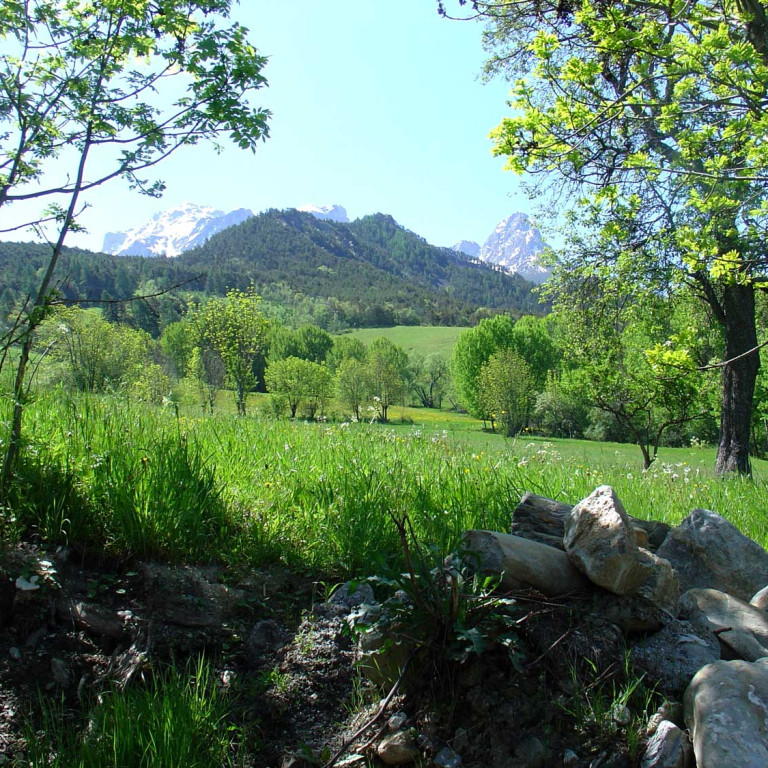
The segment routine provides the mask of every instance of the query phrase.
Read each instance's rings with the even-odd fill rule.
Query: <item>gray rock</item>
[[[677,526],[671,530],[657,554],[670,562],[677,573],[682,592],[694,588],[712,588],[725,592],[745,601],[749,601],[755,593],[768,583],[768,553],[758,544],[743,534],[733,525],[717,513],[702,509],[695,509]]]
[[[282,645],[286,638],[284,632],[275,621],[270,619],[260,621],[255,624],[248,637],[245,644],[246,655],[251,663],[257,663],[262,659],[265,654],[275,651]]]
[[[692,752],[689,739],[683,731],[670,721],[664,720],[659,725],[649,741],[641,763],[641,768],[689,768],[692,764]]]
[[[630,658],[634,665],[645,673],[650,681],[656,683],[665,691],[682,694],[700,668],[720,659],[720,646],[716,636],[710,630],[696,628],[690,622],[675,620],[667,625],[660,631],[635,644],[630,651]]]
[[[666,611],[673,617],[677,615],[679,600],[679,583],[676,575],[668,561],[640,547],[639,552],[639,558],[648,568],[650,572],[649,578],[638,588],[634,594],[643,597]]]
[[[462,539],[465,560],[480,571],[502,575],[501,586],[507,589],[514,589],[523,586],[533,587],[547,595],[560,595],[572,592],[589,590],[591,586],[588,581],[572,564],[566,554],[559,550],[541,543],[508,534],[477,530],[464,532]]]
[[[669,562],[638,546],[637,531],[612,488],[602,485],[574,508],[565,520],[564,547],[573,564],[593,582],[618,595],[641,595],[674,616],[677,611],[679,589],[677,579]]]
[[[648,563],[640,561],[636,535],[621,502],[609,486],[600,486],[589,496],[577,504],[565,520],[564,547],[572,563],[593,582],[617,594],[632,594],[652,575]]]
[[[60,658],[52,658],[50,662],[52,677],[57,684],[64,688],[68,688],[72,682],[72,672],[68,665]]]
[[[433,765],[437,768],[461,768],[463,762],[460,754],[459,754],[449,747],[444,747],[433,759]]]
[[[545,745],[535,736],[531,736],[523,741],[515,748],[514,752],[515,758],[520,762],[520,768],[546,768],[550,763],[550,756],[549,751]]]
[[[685,721],[691,732],[697,768],[765,768],[768,764],[768,658],[754,662],[736,661],[718,661],[703,668],[692,681],[684,696],[684,709]]]
[[[513,521],[510,532],[515,535],[541,542],[564,550],[563,542],[565,519],[573,509],[571,505],[527,492],[513,512]],[[657,521],[647,521],[627,515],[637,536],[638,545],[655,552],[665,539],[671,527],[665,523]]]
[[[732,596],[714,589],[691,589],[683,595],[680,602],[681,616],[687,618],[694,626],[715,632],[721,644],[731,650],[736,656],[751,662],[768,655],[768,614]]]
[[[755,594],[750,600],[751,605],[761,610],[768,610],[768,585]]]
[[[419,757],[420,752],[413,733],[409,730],[405,730],[391,733],[382,740],[377,747],[377,756],[387,765],[401,765],[411,763]]]
[[[342,584],[334,591],[327,602],[331,605],[349,610],[365,604],[372,605],[376,603],[371,585],[365,582],[358,582],[350,581]]]

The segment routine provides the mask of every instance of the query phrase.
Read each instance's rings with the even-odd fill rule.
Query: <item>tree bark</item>
[[[734,472],[747,475],[752,471],[749,458],[751,413],[756,380],[760,365],[755,316],[755,290],[753,285],[725,285],[721,303],[724,315],[721,319],[725,344],[724,358],[727,364],[723,367],[722,388],[722,400],[719,441],[715,470],[717,474]]]

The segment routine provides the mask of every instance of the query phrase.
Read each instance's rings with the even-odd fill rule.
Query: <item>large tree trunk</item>
[[[715,469],[718,474],[733,472],[749,474],[751,470],[749,458],[750,427],[753,397],[760,363],[759,358],[755,316],[755,299],[754,286],[734,284],[725,287],[722,298],[723,320],[723,329],[725,344],[724,358],[727,363],[723,368],[721,413],[719,443]]]

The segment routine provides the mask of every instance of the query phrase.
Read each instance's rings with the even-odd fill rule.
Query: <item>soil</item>
[[[638,765],[638,747],[628,747],[627,733],[638,724],[594,723],[577,706],[577,695],[612,680],[621,669],[621,639],[606,626],[590,625],[579,607],[562,608],[536,596],[526,595],[526,615],[520,623],[521,649],[514,660],[502,647],[458,661],[438,660],[434,653],[416,661],[394,695],[382,707],[392,680],[376,688],[360,671],[356,638],[350,630],[349,606],[324,601],[325,586],[310,575],[276,567],[236,574],[219,569],[96,560],[71,551],[44,552],[22,544],[0,558],[0,764],[25,765],[27,723],[40,724],[40,694],[60,700],[73,727],[81,727],[87,708],[101,689],[143,685],[151,670],[204,653],[215,668],[217,683],[229,700],[231,721],[237,732],[237,764],[262,768],[294,768],[319,765],[374,766],[395,758],[380,746],[395,731],[410,739],[415,765],[475,768],[530,768],[567,765],[576,768],[620,768]]]

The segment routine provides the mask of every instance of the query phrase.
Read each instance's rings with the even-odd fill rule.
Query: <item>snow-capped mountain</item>
[[[451,250],[461,253],[471,258],[480,258],[481,248],[479,244],[473,241],[462,240],[452,246]]]
[[[254,215],[249,209],[239,209],[227,213],[212,208],[191,203],[186,203],[179,206],[156,214],[144,225],[125,232],[107,233],[104,239],[103,252],[120,255],[161,256],[174,257],[185,251],[202,244],[215,234],[229,227],[236,225]]]
[[[484,261],[504,267],[507,271],[520,274],[524,278],[536,283],[543,283],[552,272],[540,263],[538,256],[548,246],[541,238],[539,230],[534,227],[526,213],[515,213],[501,221],[483,245],[479,257]]]
[[[331,205],[321,206],[310,204],[300,206],[297,210],[313,214],[316,218],[321,219],[330,220],[342,223],[348,223],[349,221],[346,209],[342,206],[338,205]]]

